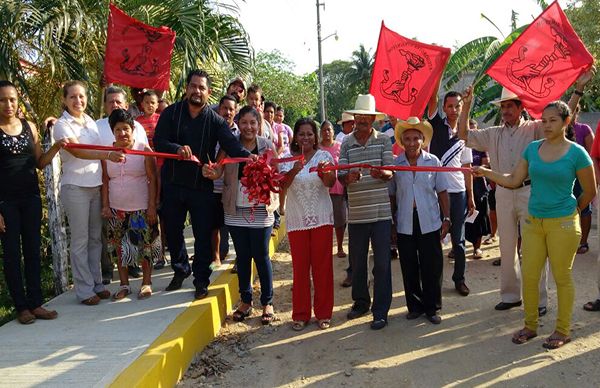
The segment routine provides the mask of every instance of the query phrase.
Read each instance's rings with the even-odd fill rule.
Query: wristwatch
[[[450,217],[444,217],[443,220],[443,222],[447,222],[446,221],[451,225],[451,221]]]

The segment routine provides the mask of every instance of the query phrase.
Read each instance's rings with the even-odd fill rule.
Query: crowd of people
[[[519,97],[505,89],[497,102],[502,118],[501,125],[481,129],[469,116],[473,95],[472,90],[445,93],[440,107],[437,92],[430,99],[424,118],[410,117],[403,121],[377,111],[373,95],[358,95],[354,109],[347,109],[337,123],[342,129],[336,137],[332,122],[317,123],[311,118],[301,118],[291,127],[285,124],[284,108],[266,99],[259,85],[247,85],[240,76],[233,79],[218,104],[208,105],[212,90],[210,75],[201,70],[191,71],[186,78],[184,99],[169,105],[156,91],[133,89],[134,102],[129,107],[125,90],[111,85],[104,91],[105,118],[94,121],[87,113],[87,88],[81,81],[68,81],[63,86],[63,113],[51,122],[54,144],[44,154],[36,126],[20,117],[17,88],[8,81],[0,81],[0,175],[5,183],[0,189],[0,229],[5,277],[20,322],[27,325],[38,319],[55,319],[59,314],[42,306],[40,267],[41,200],[36,168],[44,168],[58,153],[62,166],[60,196],[69,226],[69,252],[75,295],[81,304],[93,306],[105,299],[121,300],[133,292],[128,278],[142,270],[138,299],[152,297],[152,270],[164,267],[167,248],[174,276],[165,290],[174,292],[192,274],[196,300],[209,295],[210,275],[229,251],[229,235],[234,243],[240,299],[231,319],[241,323],[253,310],[252,263],[256,265],[260,285],[261,323],[268,325],[275,320],[273,274],[268,242],[285,214],[293,267],[292,330],[302,331],[314,315],[321,330],[330,328],[334,303],[333,256],[348,258],[347,275],[341,286],[351,287],[353,304],[346,318],[354,319],[372,312],[372,330],[385,328],[392,300],[391,259],[399,257],[409,320],[424,316],[433,324],[441,324],[443,256],[442,244],[448,234],[454,266],[452,280],[457,293],[467,297],[466,240],[473,244],[473,260],[482,258],[481,245],[500,239],[500,301],[494,309],[507,310],[524,304],[525,324],[511,339],[521,345],[537,335],[539,317],[547,313],[547,274],[551,266],[558,293],[557,323],[543,346],[554,349],[569,342],[574,293],[571,271],[576,253],[587,253],[592,201],[595,196],[600,144],[589,127],[576,122],[579,100],[595,68],[580,76],[568,104],[557,100],[547,105],[540,120],[528,120]],[[271,192],[269,203],[252,203],[243,182],[245,164],[267,154],[288,159],[270,166],[283,175],[279,192]],[[194,253],[190,258],[184,242],[184,229],[188,215],[194,238]],[[175,154],[179,159],[127,154],[128,150]],[[112,295],[106,288],[117,265],[120,285]],[[68,143],[116,147],[110,150],[78,148]],[[590,311],[600,311],[600,296],[583,307]],[[244,157],[245,162],[220,164],[225,157]],[[335,165],[366,164],[373,168],[335,168]],[[372,281],[369,277],[369,246],[372,250]],[[342,243],[348,229],[348,253]],[[395,171],[385,167],[400,166],[409,168]],[[502,211],[495,214],[496,201]]]

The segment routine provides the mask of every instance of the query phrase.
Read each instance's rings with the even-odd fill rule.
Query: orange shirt
[[[147,135],[150,147],[154,150],[153,142],[153,138],[155,130],[160,115],[156,113],[148,118],[144,115],[141,115],[135,119],[143,126],[143,127]]]

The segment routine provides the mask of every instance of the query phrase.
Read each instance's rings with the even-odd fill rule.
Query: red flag
[[[167,27],[156,28],[145,24],[129,16],[111,3],[108,21],[108,27],[104,69],[104,77],[107,82],[115,82],[133,87],[165,90],[169,88],[171,54],[175,40],[175,33]]]
[[[526,28],[523,32],[486,72],[499,83],[519,96],[523,104],[534,118],[541,117],[543,109],[550,101],[557,100],[581,74],[588,70],[593,65],[593,58],[575,32],[556,0]]]
[[[421,117],[432,94],[438,91],[434,88],[442,74],[450,54],[450,49],[421,43],[404,37],[388,29],[382,22],[371,82],[370,92],[375,98],[378,110],[395,116],[401,119],[406,119],[411,116]]]

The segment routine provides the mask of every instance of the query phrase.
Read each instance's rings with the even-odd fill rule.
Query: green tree
[[[565,12],[573,27],[589,51],[596,59],[600,58],[600,25],[598,22],[600,19],[600,0],[581,0],[577,1],[573,1],[566,7]],[[580,103],[584,110],[600,110],[600,73],[596,73],[595,77],[590,82],[586,87],[586,93],[582,98]]]
[[[0,77],[16,81],[25,97],[32,95],[57,100],[60,83],[67,79],[77,79],[87,81],[90,87],[90,108],[95,115],[99,114],[100,106],[98,102],[104,59],[109,0],[4,0],[0,5],[0,27],[5,32],[0,40]],[[229,3],[203,0],[115,0],[115,4],[133,17],[153,26],[168,26],[177,34],[172,60],[172,87],[170,91],[171,99],[181,95],[184,77],[188,70],[195,67],[202,67],[213,73],[219,72],[220,64],[226,63],[241,75],[248,74],[251,68],[253,53],[247,34],[235,15],[237,8]],[[45,82],[45,90],[36,92],[30,90],[39,78]],[[36,108],[37,104],[32,98],[28,98]],[[55,112],[39,112],[43,116]],[[225,9],[228,13],[221,13],[219,9]],[[23,60],[29,61],[29,65],[24,64]]]
[[[370,52],[370,50],[366,50],[362,43],[357,51],[356,49],[352,54],[351,61],[352,64],[351,69],[348,74],[348,80],[352,86],[356,87],[356,92],[363,94],[369,93],[370,84],[374,61],[374,57]]]
[[[337,60],[323,66],[323,79],[325,94],[325,104],[327,116],[333,123],[341,118],[342,111],[353,108],[357,93],[356,89],[349,81],[349,75],[353,68],[351,61]]]
[[[256,56],[255,67],[252,73],[253,82],[261,86],[263,90],[265,99],[276,103],[284,107],[286,114],[286,122],[292,126],[298,118],[309,116],[314,116],[318,98],[318,82],[315,72],[301,76],[294,74],[293,70],[294,64],[288,59],[283,56],[277,49],[271,52],[259,52]]]

